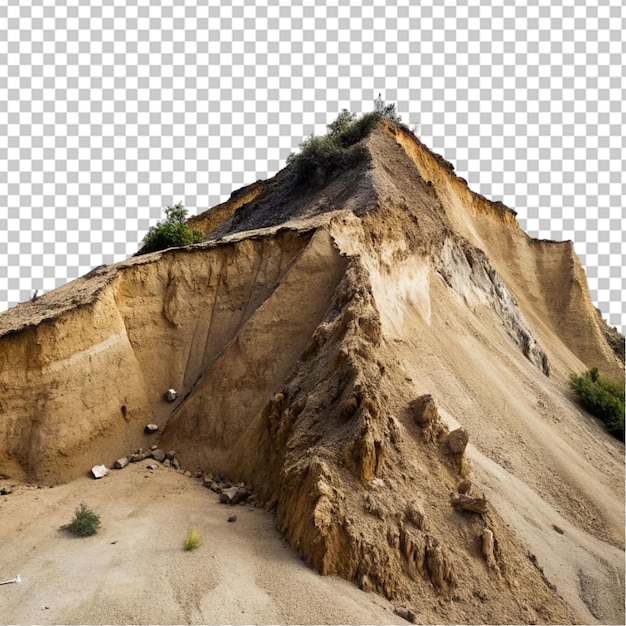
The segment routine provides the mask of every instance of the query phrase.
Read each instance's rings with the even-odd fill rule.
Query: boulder
[[[465,450],[469,440],[469,438],[467,433],[464,429],[460,428],[449,433],[447,440],[447,444],[449,449],[455,454],[462,454]]]
[[[121,457],[114,462],[113,467],[115,469],[122,469],[128,465],[130,461],[128,457]]]
[[[95,479],[99,479],[107,475],[109,472],[105,465],[96,465],[92,467],[91,472],[93,476]]]

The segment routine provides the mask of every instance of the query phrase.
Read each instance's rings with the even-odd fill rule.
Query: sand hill
[[[37,527],[37,542],[62,550],[57,526],[41,528],[47,518],[59,519],[61,502],[84,492],[108,510],[119,486],[119,524],[139,514],[142,528],[153,528],[158,513],[145,504],[134,511],[123,493],[150,494],[158,475],[193,484],[171,489],[162,504],[174,519],[212,514],[201,502],[209,493],[173,470],[123,469],[97,482],[84,477],[94,463],[111,463],[134,448],[175,449],[185,469],[226,476],[249,486],[258,505],[271,512],[283,538],[324,581],[349,581],[354,598],[341,590],[316,604],[294,588],[321,588],[311,581],[296,587],[296,561],[275,569],[291,586],[274,582],[272,569],[234,581],[240,595],[273,599],[246,605],[247,613],[218,612],[219,597],[209,592],[230,572],[274,559],[271,547],[254,554],[235,549],[230,567],[213,569],[215,553],[197,555],[194,566],[207,580],[194,588],[192,571],[181,565],[179,582],[158,593],[160,610],[135,600],[148,583],[137,574],[137,593],[89,601],[57,581],[55,621],[192,621],[403,622],[392,610],[421,623],[624,623],[624,447],[579,406],[568,386],[568,375],[597,366],[609,379],[624,380],[623,338],[607,327],[590,300],[586,277],[571,243],[534,240],[521,230],[512,210],[472,192],[447,163],[402,127],[386,121],[353,148],[361,152],[352,167],[328,179],[296,183],[290,169],[234,193],[229,201],[189,220],[206,235],[203,244],[144,255],[103,268],[0,315],[0,473],[15,486],[0,508],[13,548],[4,561],[15,567],[26,552],[32,569],[55,558],[28,545]],[[30,612],[20,612],[0,595],[0,613],[9,621],[45,621],[26,592],[12,588]],[[118,581],[120,564],[107,559],[103,579]],[[140,553],[127,552],[140,560],[155,545],[146,540]],[[187,576],[193,597],[176,592]],[[160,426],[156,436],[143,433],[148,422]],[[60,485],[44,494],[28,485]],[[170,387],[179,394],[173,403],[163,398]],[[225,525],[210,531],[221,543]],[[260,533],[267,532],[250,522],[248,533]],[[30,513],[38,524],[19,521]]]

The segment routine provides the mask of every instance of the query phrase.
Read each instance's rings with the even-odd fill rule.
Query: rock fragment
[[[114,462],[113,467],[115,469],[122,469],[128,465],[130,461],[128,457],[121,457]]]
[[[166,457],[165,452],[157,448],[158,449],[156,449],[152,451],[152,455],[153,459],[161,463],[166,459]]]
[[[394,613],[403,619],[413,624],[415,624],[417,620],[417,617],[415,613],[409,609],[403,606],[398,607],[394,608]]]
[[[494,552],[494,535],[492,530],[488,528],[484,528],[482,532],[482,554],[486,561],[487,565],[491,568],[496,568],[496,562]]]
[[[93,476],[95,479],[99,479],[107,475],[109,472],[105,465],[96,465],[92,467],[91,472]]]
[[[481,514],[487,513],[487,502],[486,498],[477,498],[469,496],[465,494],[461,494],[452,497],[452,505],[462,510],[474,512]]]
[[[232,487],[223,489],[219,499],[220,503],[226,504],[235,505],[248,500],[252,495],[250,491],[244,487],[240,486],[238,487]]]
[[[425,394],[413,400],[410,404],[411,411],[416,422],[421,425],[425,425],[437,421],[438,417],[438,411],[437,406],[431,394]]]
[[[227,521],[232,523],[237,521],[237,515],[235,514],[236,515],[231,515],[229,516]]]
[[[145,432],[148,434],[152,434],[158,431],[159,428],[157,424],[156,424],[150,423],[152,424],[147,424],[145,427]]]
[[[165,397],[168,402],[172,402],[176,399],[177,395],[177,394],[176,390],[172,389],[170,389],[166,391]]]
[[[447,444],[450,450],[455,454],[462,454],[465,450],[467,446],[469,439],[467,432],[464,429],[460,428],[450,432],[447,439]]]

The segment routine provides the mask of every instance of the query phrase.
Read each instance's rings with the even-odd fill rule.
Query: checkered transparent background
[[[106,0],[95,6],[81,0],[5,1],[0,4],[0,310],[62,284],[100,264],[115,262],[134,254],[148,228],[162,217],[161,207],[182,201],[192,215],[226,199],[235,188],[275,174],[306,135],[321,134],[343,107],[359,113],[371,110],[377,93],[394,103],[407,124],[419,123],[421,139],[451,162],[474,190],[516,209],[521,226],[535,237],[572,240],[587,271],[592,297],[611,325],[624,329],[624,133],[624,12],[620,2],[514,2],[498,7],[470,0],[419,5],[411,0],[320,3],[307,0],[262,3],[234,0],[231,6],[210,0],[207,7],[181,0],[159,7],[151,0]]]

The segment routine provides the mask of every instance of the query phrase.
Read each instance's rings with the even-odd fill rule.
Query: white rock
[[[168,402],[172,402],[176,399],[177,395],[177,392],[173,389],[169,389],[166,393],[166,398]]]
[[[93,466],[91,470],[92,474],[95,479],[99,479],[107,475],[109,472],[105,465],[95,465],[97,466]]]

